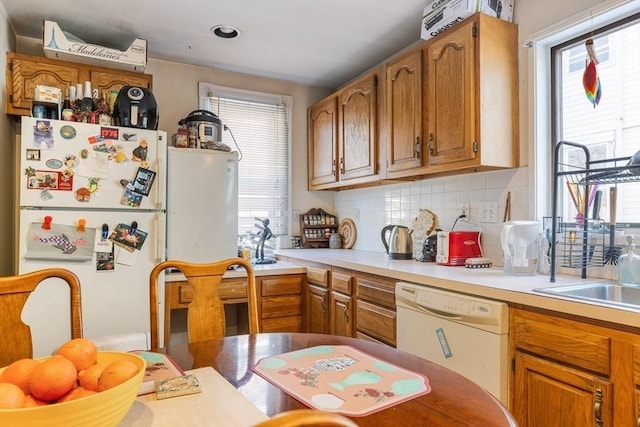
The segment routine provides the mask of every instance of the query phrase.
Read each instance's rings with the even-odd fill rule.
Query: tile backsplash
[[[357,229],[357,237],[354,249],[382,252],[386,251],[380,236],[383,226],[390,224],[402,225],[410,227],[422,208],[431,210],[437,217],[438,227],[449,232],[459,214],[459,208],[464,202],[470,205],[470,221],[457,220],[454,231],[473,230],[480,230],[484,255],[492,260],[495,265],[502,265],[502,251],[500,247],[500,233],[505,212],[507,193],[510,192],[510,216],[512,220],[534,219],[529,217],[529,205],[533,196],[528,187],[528,166],[518,169],[484,172],[410,182],[369,188],[335,192],[335,208],[339,219],[350,218],[355,222]],[[480,209],[484,201],[498,203],[497,222],[480,222]]]

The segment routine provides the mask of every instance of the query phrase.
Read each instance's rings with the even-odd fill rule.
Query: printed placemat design
[[[333,346],[325,345],[295,351],[262,359],[252,369],[267,380],[307,405],[316,409],[351,416],[365,416],[399,403],[430,392],[431,388],[427,376],[404,369],[373,357],[350,346]]]

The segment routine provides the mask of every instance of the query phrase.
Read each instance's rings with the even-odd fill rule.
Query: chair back
[[[338,414],[309,409],[298,409],[283,412],[274,416],[270,419],[257,424],[253,427],[306,427],[359,427],[356,423],[348,418]]]
[[[53,278],[60,278],[70,286],[70,310],[71,338],[82,338],[82,322],[81,291],[79,279],[73,272],[60,268],[50,268],[14,276],[0,277],[0,368],[20,359],[33,357],[33,348],[31,328],[22,321],[22,313],[28,298],[40,283],[46,279]]]
[[[158,286],[159,275],[169,268],[180,270],[193,290],[193,298],[187,309],[187,333],[189,342],[206,340],[224,337],[226,330],[226,323],[224,305],[218,294],[218,289],[224,275],[230,266],[238,265],[244,267],[247,275],[247,284],[249,323],[249,333],[254,334],[259,333],[257,294],[255,276],[252,264],[244,258],[237,257],[210,263],[193,263],[175,260],[169,260],[157,264],[150,274],[150,306],[151,348],[156,350],[159,346]],[[165,343],[166,348],[169,343]]]

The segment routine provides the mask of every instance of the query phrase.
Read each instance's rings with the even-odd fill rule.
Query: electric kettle
[[[381,240],[390,259],[397,259],[408,260],[413,258],[413,243],[410,230],[406,226],[396,225],[386,225],[381,231]],[[387,234],[389,235],[387,239]]]
[[[509,275],[533,275],[537,272],[539,251],[538,246],[539,241],[538,224],[536,221],[511,221],[504,224],[501,233],[501,244],[504,256],[504,263],[503,268],[505,273]]]

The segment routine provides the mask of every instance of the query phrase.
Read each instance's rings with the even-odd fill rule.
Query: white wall
[[[13,274],[13,245],[14,237],[13,232],[14,218],[14,173],[13,169],[14,145],[14,128],[10,118],[5,114],[0,114],[0,158],[0,182],[3,183],[0,192],[0,276]],[[3,7],[0,3],[0,104],[3,112],[6,112],[7,95],[5,82],[6,78],[6,51],[11,51],[15,49],[15,37]]]

